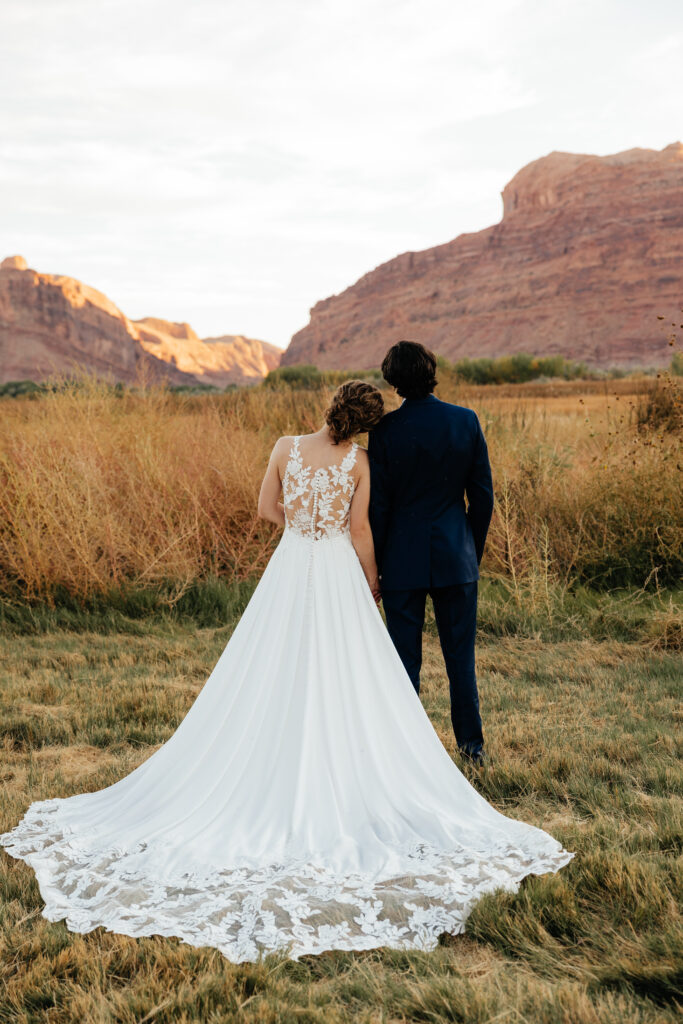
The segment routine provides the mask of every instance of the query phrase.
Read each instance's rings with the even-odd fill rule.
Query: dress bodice
[[[349,510],[355,487],[355,482],[352,472],[356,459],[358,445],[354,442],[351,448],[340,463],[316,468],[303,463],[300,447],[300,436],[296,436],[293,441],[283,480],[283,498],[286,528],[315,541],[349,533]]]

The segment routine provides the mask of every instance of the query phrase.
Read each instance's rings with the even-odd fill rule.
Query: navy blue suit
[[[470,755],[480,752],[483,741],[474,663],[479,568],[493,508],[493,486],[486,442],[476,413],[472,409],[446,403],[430,395],[420,399],[405,399],[398,409],[386,415],[370,434],[368,451],[371,465],[370,518],[389,633],[418,693],[426,596],[430,593],[450,685],[452,723],[459,747]]]

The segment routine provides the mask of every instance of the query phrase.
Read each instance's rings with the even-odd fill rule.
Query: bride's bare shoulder
[[[287,435],[288,436],[282,436],[276,440],[272,448],[270,456],[270,462],[276,464],[281,469],[288,459],[291,452],[292,444],[296,437]]]
[[[283,435],[277,439],[273,447],[273,452],[281,452],[284,450],[289,451],[295,439],[295,435]]]
[[[357,469],[360,473],[364,473],[369,470],[369,457],[366,449],[359,445],[356,446],[356,457],[355,461]]]

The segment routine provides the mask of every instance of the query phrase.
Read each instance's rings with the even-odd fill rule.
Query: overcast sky
[[[72,275],[105,292],[131,319],[149,315],[189,322],[201,336],[241,333],[286,346],[292,334],[307,323],[309,307],[400,252],[422,249],[497,222],[502,214],[501,189],[520,167],[553,150],[607,154],[637,146],[659,149],[683,137],[683,3],[675,0],[334,0],[0,0],[0,257],[21,252],[35,270]]]

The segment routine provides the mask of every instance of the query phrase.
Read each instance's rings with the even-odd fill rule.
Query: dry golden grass
[[[77,388],[63,388],[34,399],[3,400],[0,423],[0,595],[17,601],[59,601],[61,594],[83,599],[117,590],[170,587],[171,600],[194,582],[216,575],[239,580],[260,573],[278,537],[271,527],[255,518],[256,498],[271,445],[279,435],[318,429],[330,391],[255,388],[221,395],[183,396],[157,388],[120,393],[86,377]],[[526,582],[542,588],[576,579],[642,584],[650,576],[662,584],[675,580],[683,562],[678,432],[669,426],[639,424],[657,381],[614,381],[597,393],[593,382],[568,382],[557,396],[547,384],[465,389],[447,377],[441,386],[440,396],[475,408],[486,430],[497,497],[483,568],[516,591]],[[388,408],[397,403],[387,392]]]
[[[103,931],[80,936],[44,919],[34,874],[22,863],[0,856],[0,1024],[103,1024],[260,1022],[264,1024],[407,1024],[413,1022],[480,1024],[672,1024],[680,1015],[682,936],[679,910],[682,788],[676,717],[680,696],[681,616],[672,593],[652,591],[652,583],[673,578],[681,559],[676,417],[651,382],[610,382],[609,393],[577,381],[555,393],[548,384],[465,390],[446,377],[440,395],[476,409],[488,435],[497,499],[480,587],[478,669],[487,745],[493,760],[474,782],[500,810],[551,830],[577,857],[557,876],[527,879],[518,895],[496,894],[475,907],[465,936],[449,937],[430,955],[386,950],[232,966],[218,952],[159,937],[137,940]],[[0,410],[0,590],[7,629],[0,642],[0,830],[10,829],[33,800],[103,788],[128,773],[173,733],[204,683],[278,537],[255,517],[256,494],[274,438],[318,428],[328,393],[257,388],[224,395],[183,396],[156,389],[118,393],[87,379],[80,387],[2,403]],[[444,672],[431,614],[428,622],[422,699],[443,742],[455,757]],[[650,584],[647,592],[601,593],[573,582],[611,573],[611,579]],[[173,605],[174,620],[146,598],[155,588]],[[27,600],[56,606],[28,608]]]
[[[678,666],[674,653],[615,640],[555,642],[510,637],[478,645],[478,672],[490,766],[472,779],[485,796],[505,813],[551,830],[577,856],[559,875],[527,879],[517,895],[500,893],[484,900],[474,910],[465,936],[446,937],[432,954],[382,949],[361,954],[331,953],[294,962],[270,956],[261,963],[234,966],[213,949],[195,949],[168,937],[135,939],[99,930],[81,936],[45,920],[33,871],[0,851],[0,1022],[8,1024],[139,1024],[142,1020],[182,1024],[221,1024],[238,1021],[272,1024],[406,1024],[417,1021],[434,1024],[672,1024],[679,1019],[683,941],[679,908],[682,781],[676,725]],[[145,636],[60,633],[0,638],[0,832],[16,824],[31,801],[103,788],[127,774],[173,733],[218,659],[236,619],[218,629],[150,627]],[[442,741],[455,758],[446,680],[436,637],[427,635],[422,699]]]

